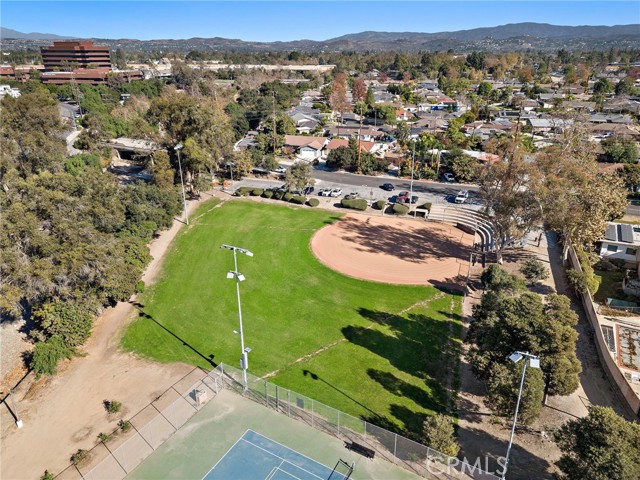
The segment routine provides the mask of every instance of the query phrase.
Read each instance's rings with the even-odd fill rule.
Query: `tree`
[[[314,183],[311,170],[311,167],[308,163],[299,161],[292,164],[292,165],[287,171],[285,180],[285,184],[289,190],[303,191],[305,187]]]
[[[454,425],[450,418],[446,415],[440,414],[436,414],[427,417],[423,426],[423,433],[426,445],[431,448],[451,457],[456,457],[460,449],[455,437]]]
[[[625,77],[616,84],[615,89],[615,95],[637,95],[639,90],[635,87],[635,83],[633,79],[629,77]]]
[[[460,153],[451,157],[447,154],[447,162],[452,172],[458,181],[463,182],[472,182],[477,178],[480,167],[478,160],[470,156],[463,153],[458,149]]]
[[[409,138],[411,131],[410,125],[406,122],[398,122],[396,129],[396,138],[400,144],[405,145]]]
[[[622,179],[626,188],[633,191],[640,185],[640,164],[632,164],[626,163],[622,168],[617,170],[616,172]]]
[[[341,115],[349,110],[351,105],[347,99],[346,95],[347,81],[346,73],[340,72],[335,75],[329,98],[329,104],[333,111],[337,112]]]
[[[52,302],[46,303],[33,312],[33,317],[45,333],[51,336],[60,336],[65,345],[73,347],[82,345],[89,338],[93,324],[93,317],[97,312],[97,305],[93,305],[82,302],[65,302],[57,300]]]
[[[169,156],[165,150],[159,150],[153,153],[153,157],[152,164],[150,168],[150,172],[152,176],[152,184],[164,189],[172,189],[174,184],[174,172],[171,168]]]
[[[474,308],[474,319],[469,330],[468,340],[474,344],[469,351],[469,359],[475,374],[480,378],[488,380],[498,372],[498,380],[495,386],[500,386],[499,391],[505,384],[505,375],[503,371],[496,371],[496,365],[504,365],[509,362],[508,357],[513,351],[527,351],[539,355],[541,359],[541,368],[544,387],[539,394],[556,395],[568,395],[578,387],[581,367],[575,352],[577,334],[573,328],[577,322],[577,315],[571,310],[569,298],[559,295],[548,295],[543,303],[541,296],[530,292],[524,292],[518,288],[518,282],[496,265],[483,272],[482,280],[487,289],[480,304]]]
[[[536,189],[534,184],[536,173],[530,164],[524,161],[516,146],[510,142],[505,144],[505,149],[500,160],[489,164],[483,169],[479,176],[480,194],[485,204],[485,208],[491,223],[496,244],[496,254],[498,263],[502,263],[502,255],[504,250],[509,247],[510,243],[523,237],[541,218],[541,211],[535,195]]]
[[[611,408],[598,406],[590,406],[588,416],[579,419],[571,420],[565,424],[554,434],[554,438],[563,455],[557,463],[562,473],[559,477],[564,480],[579,480],[583,479],[598,480],[632,480],[640,478],[640,425],[628,421],[616,414]]]
[[[601,142],[605,154],[610,162],[619,163],[637,164],[639,158],[637,144],[633,139],[623,137],[615,136],[610,138],[606,139]]]
[[[41,91],[24,94],[17,98],[6,96],[2,101],[2,115],[0,115],[0,138],[2,145],[0,152],[0,179],[10,168],[15,168],[24,176],[46,170],[53,171],[61,171],[66,151],[66,146],[62,136],[63,129],[57,103],[49,94]]]
[[[614,88],[610,81],[606,78],[601,78],[594,83],[593,90],[594,94],[607,94],[613,92]]]
[[[373,89],[371,86],[368,86],[365,99],[365,103],[370,107],[372,107],[375,103],[375,99]]]
[[[492,84],[489,82],[483,81],[478,85],[477,92],[478,95],[486,99],[488,99],[491,94],[493,90]]]
[[[522,363],[529,360],[523,359],[518,363],[496,364],[492,367],[489,377],[487,388],[487,395],[488,403],[493,412],[499,416],[510,419],[514,414],[522,372]],[[540,369],[527,368],[525,378],[517,420],[520,424],[529,425],[538,417],[542,404],[544,386]]]
[[[330,169],[346,169],[353,166],[356,162],[357,150],[355,151],[348,147],[339,147],[336,149],[331,150],[327,158],[326,163],[326,167]]]
[[[541,261],[536,258],[528,258],[523,264],[520,269],[520,271],[531,285],[541,280],[543,280],[549,277],[549,270]]]
[[[367,88],[363,79],[359,78],[354,82],[352,89],[352,97],[354,102],[364,101],[367,94]]]

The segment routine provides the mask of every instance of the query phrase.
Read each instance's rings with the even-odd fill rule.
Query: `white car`
[[[443,174],[443,179],[447,182],[453,183],[455,182],[455,178],[453,174],[449,172]]]
[[[465,190],[459,192],[455,198],[455,203],[458,204],[462,204],[466,203],[467,200],[469,195],[469,192]]]
[[[287,170],[286,167],[282,166],[278,166],[275,170],[276,173],[286,173]]]
[[[342,189],[338,188],[332,188],[329,194],[330,197],[339,197],[342,193]]]

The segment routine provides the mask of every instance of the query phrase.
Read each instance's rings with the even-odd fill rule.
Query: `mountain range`
[[[276,50],[337,51],[350,50],[359,51],[396,50],[403,51],[456,49],[503,50],[574,48],[617,48],[636,47],[640,44],[640,24],[605,26],[562,26],[539,23],[517,23],[499,26],[449,32],[424,33],[416,32],[381,32],[369,31],[346,35],[322,41],[306,40],[279,42],[254,42],[216,37],[208,38],[142,40],[130,39],[93,39],[100,43],[126,50],[155,50],[159,49],[186,50],[227,50],[260,51]],[[23,33],[0,26],[0,37],[5,48],[16,42],[6,40],[14,39],[39,44],[48,41],[74,37],[37,33]]]

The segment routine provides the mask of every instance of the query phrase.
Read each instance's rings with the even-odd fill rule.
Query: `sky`
[[[640,2],[636,0],[612,1],[526,1],[522,0],[500,1],[365,1],[205,1],[114,1],[106,2],[89,0],[64,2],[52,1],[36,2],[3,0],[0,15],[0,25],[25,33],[37,32],[88,38],[181,39],[195,37],[215,37],[236,38],[248,41],[285,41],[302,39],[325,40],[346,34],[364,31],[423,32],[453,31],[521,22],[535,22],[559,25],[608,25],[640,23]]]

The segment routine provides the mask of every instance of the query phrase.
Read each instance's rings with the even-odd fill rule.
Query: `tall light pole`
[[[516,425],[518,412],[522,394],[523,386],[525,378],[527,363],[529,363],[532,368],[540,368],[540,360],[538,356],[525,352],[516,351],[509,356],[510,360],[516,363],[524,358],[523,366],[515,412],[506,455],[505,459],[505,463],[502,475],[502,479],[505,480],[508,467],[510,453],[512,446]]]
[[[415,146],[416,142],[414,139],[413,146],[412,160],[411,169],[411,179],[410,184],[409,205],[409,210],[411,210],[412,200],[413,186],[414,178],[414,174],[415,152]]]
[[[13,399],[14,390],[12,388],[9,393],[9,399],[11,402],[13,414],[14,414],[15,418],[16,427],[19,429],[23,427],[23,422],[20,418]]]
[[[181,166],[180,151],[183,147],[183,144],[179,143],[173,148],[177,153],[179,168],[180,177],[182,190],[183,203],[184,209],[185,222],[188,226],[189,223],[187,207],[186,201],[185,190],[184,186],[183,175]]]
[[[234,258],[234,270],[227,273],[227,278],[231,279],[235,278],[236,282],[236,286],[239,320],[239,332],[234,330],[234,333],[238,333],[240,335],[241,345],[241,352],[240,365],[242,370],[243,380],[243,391],[247,391],[248,387],[247,377],[248,363],[248,354],[252,349],[248,347],[245,347],[241,303],[240,291],[239,284],[246,279],[242,274],[238,272],[237,265],[237,251],[253,258],[253,253],[245,249],[229,245],[223,244],[220,248],[234,251],[233,252]]]

